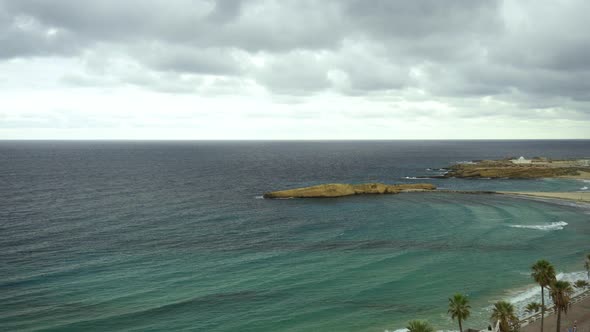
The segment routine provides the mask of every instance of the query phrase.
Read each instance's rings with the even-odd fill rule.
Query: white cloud
[[[123,2],[115,1],[85,2],[60,0],[50,3],[36,0],[0,1],[0,138],[284,139],[511,138],[590,138],[590,37],[585,31],[587,2],[571,0],[549,4],[530,1],[355,1],[233,1]]]

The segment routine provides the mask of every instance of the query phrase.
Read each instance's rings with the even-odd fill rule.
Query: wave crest
[[[511,291],[507,300],[515,306],[518,316],[522,318],[530,315],[525,312],[527,304],[534,301],[541,302],[541,292],[538,285],[534,285],[523,289]],[[557,280],[564,280],[572,283],[578,280],[586,278],[586,271],[567,272],[561,272],[556,275]],[[547,291],[545,294],[545,302],[547,306],[552,306],[552,301]],[[585,291],[581,289],[574,289],[574,293],[573,296],[577,296]]]
[[[564,229],[564,227],[568,225],[568,223],[563,221],[559,221],[557,222],[553,222],[549,224],[537,225],[511,225],[508,227],[516,228],[533,229],[538,230],[549,231],[556,230],[560,230]]]

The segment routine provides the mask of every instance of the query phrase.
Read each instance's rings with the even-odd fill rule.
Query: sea
[[[471,315],[462,326],[480,329],[488,327],[492,304],[499,300],[512,300],[520,314],[524,305],[540,296],[530,276],[530,267],[538,258],[552,262],[562,278],[573,280],[585,278],[584,255],[590,252],[590,207],[580,203],[501,196],[452,193],[413,193],[316,199],[262,199],[264,192],[328,183],[432,183],[445,190],[586,191],[590,181],[562,179],[511,180],[507,179],[450,179],[428,178],[442,174],[448,166],[473,160],[515,157],[590,158],[590,140],[447,140],[401,141],[0,141],[0,331],[393,331],[403,329],[411,319],[428,320],[436,330],[458,330],[458,324],[447,315],[448,298],[459,292],[470,298]]]

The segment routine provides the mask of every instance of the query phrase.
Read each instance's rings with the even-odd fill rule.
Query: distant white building
[[[525,157],[521,156],[517,159],[512,159],[511,162],[515,164],[531,164],[532,161],[524,158]]]

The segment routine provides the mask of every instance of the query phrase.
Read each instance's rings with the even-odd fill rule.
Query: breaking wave
[[[508,227],[517,228],[521,228],[530,229],[541,230],[545,231],[560,230],[564,229],[564,227],[568,225],[568,223],[563,221],[558,221],[560,222],[553,222],[549,224],[535,225],[511,225]]]
[[[512,291],[509,295],[508,301],[512,303],[515,307],[518,315],[522,317],[528,316],[525,310],[526,305],[531,302],[541,302],[541,292],[538,285],[535,285],[528,288]],[[564,280],[572,283],[577,280],[586,279],[586,271],[577,271],[579,272],[559,273],[556,276],[558,280]],[[545,302],[547,306],[551,306],[552,302],[548,292],[545,292]],[[575,296],[584,292],[585,291],[575,288],[573,296]]]

